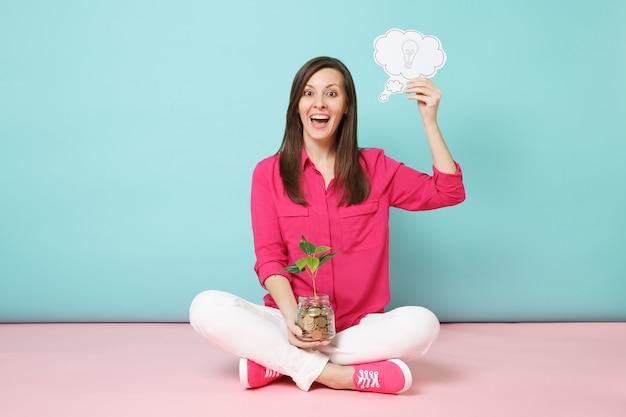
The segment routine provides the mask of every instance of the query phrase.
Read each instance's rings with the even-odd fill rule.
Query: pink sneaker
[[[384,361],[353,365],[355,370],[353,378],[353,382],[359,391],[365,391],[381,393],[396,394],[403,392],[410,388],[412,381],[412,376],[409,368],[405,363],[397,359],[392,359]]]
[[[246,388],[256,388],[264,386],[277,379],[283,376],[283,375],[276,371],[271,370],[245,358],[240,358],[239,367],[240,383]]]

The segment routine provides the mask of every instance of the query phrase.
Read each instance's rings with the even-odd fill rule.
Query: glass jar
[[[322,294],[315,296],[298,296],[298,305],[296,315],[296,324],[303,330],[302,335],[299,339],[305,341],[323,341],[332,339],[335,335],[335,327],[334,312],[330,303],[328,295]]]

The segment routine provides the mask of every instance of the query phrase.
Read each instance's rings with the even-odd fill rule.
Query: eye
[[[309,90],[306,90],[303,92],[303,96],[312,96],[313,94],[313,92]]]
[[[337,92],[335,91],[331,91],[333,90],[329,91],[328,91],[327,95],[331,97],[335,97],[337,96]]]

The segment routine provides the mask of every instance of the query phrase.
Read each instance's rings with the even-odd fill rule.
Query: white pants
[[[195,330],[214,344],[239,357],[247,358],[270,369],[291,377],[300,389],[307,391],[323,370],[328,361],[342,366],[396,358],[409,362],[424,355],[438,336],[440,326],[437,317],[428,309],[414,306],[400,307],[388,312],[368,315],[357,325],[337,333],[329,345],[308,351],[289,344],[286,322],[279,309],[254,304],[229,293],[209,289],[197,295],[190,306],[190,322]]]

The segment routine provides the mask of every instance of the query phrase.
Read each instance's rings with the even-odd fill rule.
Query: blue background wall
[[[275,152],[280,142],[291,79],[303,62],[316,55],[340,57],[353,71],[359,97],[361,146],[383,147],[393,157],[430,172],[430,158],[415,106],[397,94],[384,105],[377,101],[388,75],[373,60],[373,40],[393,27],[439,37],[449,58],[434,80],[444,92],[439,121],[454,155],[464,169],[468,198],[461,206],[428,213],[392,212],[393,305],[424,304],[446,321],[626,320],[626,167],[626,50],[626,4],[620,0],[594,2],[546,1],[504,2],[495,0],[423,1],[257,1],[68,1],[3,0],[0,5],[0,321],[186,321],[189,301],[202,289],[219,288],[259,302],[262,293],[252,269],[254,261],[248,204],[251,171],[258,160]]]

